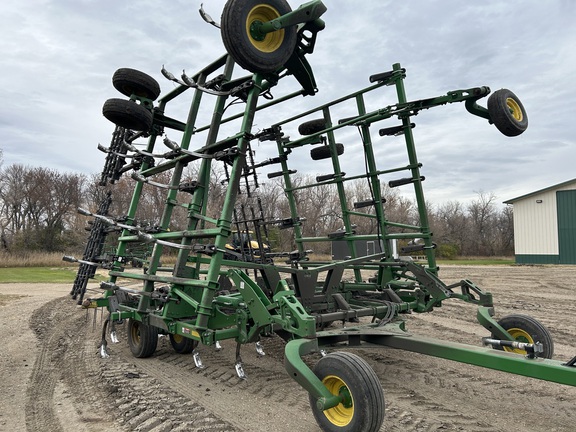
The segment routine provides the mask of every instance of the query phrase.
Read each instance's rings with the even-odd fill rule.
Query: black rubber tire
[[[326,121],[323,119],[314,119],[316,120],[311,120],[303,123],[299,125],[298,130],[301,135],[312,135],[326,129]]]
[[[147,132],[151,129],[153,122],[153,115],[149,110],[133,101],[129,100],[113,98],[106,101],[103,106],[102,112],[105,117],[112,122],[121,127],[128,129]]]
[[[114,88],[124,95],[130,97],[134,94],[134,95],[152,100],[157,99],[161,92],[159,84],[154,78],[138,70],[127,68],[121,68],[116,71],[113,76],[112,81]]]
[[[312,149],[310,152],[311,158],[314,160],[319,160],[326,159],[331,157],[330,146],[324,145]],[[340,143],[335,143],[336,149],[338,155],[342,155],[344,152],[344,145]]]
[[[221,34],[225,48],[238,65],[254,73],[269,73],[277,71],[283,67],[293,53],[297,42],[297,28],[293,26],[267,34],[262,41],[255,40],[247,29],[247,23],[259,19],[263,23],[292,11],[289,5],[285,0],[228,0],[224,7],[221,18]]]
[[[136,320],[129,319],[127,333],[129,348],[134,357],[141,358],[146,358],[152,356],[157,347],[158,339],[158,330],[156,327],[148,325]]]
[[[379,431],[384,420],[385,404],[384,395],[378,377],[365,360],[355,354],[347,352],[336,352],[323,357],[314,368],[315,375],[323,381],[333,394],[337,394],[344,389],[347,389],[350,395],[350,406],[345,406],[342,402],[337,406],[325,411],[319,410],[316,406],[316,401],[311,395],[309,399],[312,410],[318,424],[323,431],[330,432],[374,432]]]
[[[198,343],[197,341],[180,335],[176,335],[170,334],[169,339],[170,337],[170,342],[173,348],[177,353],[182,354],[188,354],[192,352],[196,347]]]
[[[507,89],[501,89],[494,92],[488,99],[487,107],[491,120],[500,132],[506,136],[513,137],[521,134],[528,128],[528,119],[527,114],[520,100],[514,93]]]
[[[548,329],[541,323],[537,320],[527,315],[513,314],[502,318],[498,323],[514,337],[514,339],[520,342],[532,343],[539,342],[543,345],[543,353],[540,354],[540,357],[551,359],[554,352],[554,346],[552,337]],[[513,349],[508,347],[498,347],[495,349],[513,352],[525,355],[526,351]],[[493,334],[493,338],[497,337]]]

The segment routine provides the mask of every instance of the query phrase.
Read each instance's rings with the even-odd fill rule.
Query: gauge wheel
[[[310,404],[317,422],[323,431],[332,432],[374,432],[379,431],[384,419],[385,404],[383,391],[377,376],[368,363],[355,354],[347,352],[335,352],[324,357],[315,365],[314,372],[333,395],[340,395],[341,401],[339,405],[323,411],[317,408],[315,399],[310,395]]]
[[[156,327],[148,325],[136,320],[130,319],[128,322],[128,342],[130,350],[135,358],[146,358],[151,356],[155,351],[157,347],[158,337],[158,331]]]
[[[331,154],[330,147],[325,145],[319,147],[313,148],[310,152],[311,158],[314,160],[320,160],[330,158]],[[344,145],[340,143],[335,143],[337,155],[342,155],[344,152]]]
[[[128,129],[147,132],[151,129],[153,121],[153,115],[149,110],[134,101],[114,98],[113,99],[109,99],[104,103],[102,111],[104,116],[110,121],[121,127]]]
[[[182,354],[189,354],[195,349],[197,345],[197,341],[180,335],[174,334],[170,334],[169,339],[170,337],[170,342],[173,348],[177,353]]]
[[[507,89],[501,89],[496,91],[489,97],[487,105],[491,120],[500,132],[505,135],[510,137],[519,135],[525,131],[528,126],[528,119],[527,114],[520,100],[514,93]]]
[[[257,32],[258,24],[267,22],[277,18],[291,11],[289,4],[284,0],[229,0],[224,7],[221,18],[221,33],[224,45],[228,52],[240,66],[254,73],[269,73],[277,71],[283,67],[295,50],[297,39],[297,31],[296,26],[291,26],[262,35]]]
[[[152,100],[155,100],[160,94],[160,87],[157,81],[150,76],[138,70],[127,68],[120,68],[114,74],[112,80],[113,86],[121,93],[126,96],[130,97],[134,95]]]
[[[498,324],[504,328],[516,341],[533,344],[539,341],[543,346],[543,351],[539,356],[548,359],[552,358],[554,351],[553,339],[548,329],[541,323],[532,317],[524,315],[517,314],[507,316],[498,321]],[[525,350],[515,349],[511,347],[497,347],[496,349],[512,352],[525,355],[527,354]],[[498,337],[492,335],[493,339]]]
[[[301,135],[312,135],[317,133],[327,128],[326,121],[323,119],[314,119],[316,120],[311,120],[303,123],[299,125],[298,130]]]

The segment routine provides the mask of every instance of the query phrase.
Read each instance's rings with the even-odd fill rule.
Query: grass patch
[[[47,267],[13,267],[11,268],[0,268],[0,283],[73,283],[76,275],[76,269]]]
[[[73,284],[78,270],[76,266],[68,267],[64,267],[65,263],[62,260],[63,253],[57,253],[35,252],[16,254],[11,254],[4,252],[0,252],[0,283],[68,283]],[[97,274],[95,280],[100,281],[105,280],[105,278]]]
[[[0,267],[4,268],[27,267],[61,267],[64,263],[62,259],[64,253],[52,252],[37,252],[15,253],[13,254],[2,251],[0,254]]]

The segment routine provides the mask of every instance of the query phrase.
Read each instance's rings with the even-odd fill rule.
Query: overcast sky
[[[509,88],[522,100],[529,117],[529,129],[521,136],[509,139],[481,118],[470,115],[461,104],[436,108],[417,115],[414,132],[428,200],[436,204],[452,200],[469,201],[480,191],[495,194],[499,202],[575,178],[576,134],[576,24],[576,2],[571,0],[530,1],[510,0],[506,1],[416,0],[404,2],[375,0],[356,1],[324,0],[326,29],[319,33],[315,53],[309,57],[319,88],[319,94],[298,101],[298,108],[309,108],[369,85],[368,75],[389,70],[397,62],[407,69],[406,87],[409,100],[437,96],[448,91],[486,85],[492,89]],[[54,168],[64,172],[100,173],[106,156],[97,150],[98,143],[108,145],[113,127],[100,112],[105,99],[120,96],[111,85],[113,71],[123,66],[142,70],[159,80],[163,94],[174,87],[159,73],[163,64],[177,75],[184,69],[192,73],[225,53],[219,31],[199,18],[200,0],[151,1],[73,0],[24,0],[0,3],[0,83],[3,94],[0,110],[1,149],[5,166],[15,163]],[[394,162],[403,148],[401,143],[382,141],[378,156]],[[224,0],[204,0],[204,8],[218,22]],[[271,156],[273,151],[260,144],[256,150],[258,161]],[[381,107],[396,103],[393,91],[382,98]],[[344,142],[352,161],[357,142]],[[307,164],[311,174],[322,173],[320,165]],[[290,0],[293,9],[301,3]]]

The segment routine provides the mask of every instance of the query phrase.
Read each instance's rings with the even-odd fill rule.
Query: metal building
[[[514,216],[514,227],[515,259],[517,264],[576,264],[576,178],[503,202],[513,206]]]

